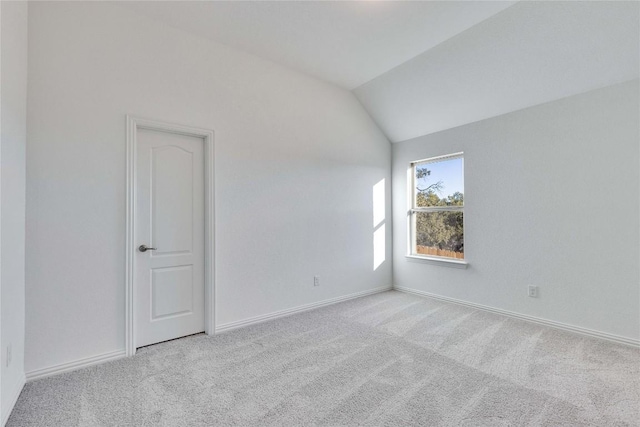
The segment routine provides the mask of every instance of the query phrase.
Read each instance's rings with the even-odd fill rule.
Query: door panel
[[[186,151],[180,147],[171,144],[171,146],[152,147],[152,200],[153,204],[151,222],[152,240],[159,249],[151,254],[152,257],[160,255],[182,253],[188,253],[192,251],[193,223],[193,193],[185,190],[193,187],[194,162],[193,153]]]
[[[164,318],[170,316],[183,315],[192,313],[193,305],[193,269],[191,265],[187,266],[157,268],[152,270],[151,289],[151,321]]]
[[[199,138],[159,131],[137,129],[136,224],[135,295],[136,303],[136,347],[147,345],[204,331],[204,140]],[[137,249],[141,244],[154,249],[143,252]]]

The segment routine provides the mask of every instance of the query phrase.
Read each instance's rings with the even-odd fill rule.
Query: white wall
[[[61,3],[35,2],[29,8],[29,50],[27,216],[27,372],[124,348],[125,113],[215,130],[216,139],[216,249],[217,325],[223,324],[352,293],[391,285],[391,245],[387,244],[386,261],[373,271],[372,193],[374,184],[384,179],[389,190],[391,146],[351,93],[275,64],[146,19],[125,8],[98,2]],[[313,275],[321,275],[322,286],[313,288]],[[387,197],[386,218],[390,218],[390,202]]]
[[[521,1],[514,5],[387,72],[356,89],[355,93],[393,143],[443,130],[637,78],[640,71],[640,2],[556,1]]]
[[[25,162],[26,128],[27,72],[27,2],[0,2],[1,13],[1,125],[0,172],[1,191],[0,212],[2,233],[0,250],[2,255],[0,268],[1,298],[1,393],[2,423],[6,420],[24,383],[25,293]],[[7,367],[7,348],[10,344],[12,354],[10,363]]]
[[[393,171],[394,281],[395,285],[634,339],[640,338],[639,203],[639,83],[635,80],[393,145]],[[461,151],[465,152],[465,256],[469,263],[467,270],[410,262],[406,258],[406,177],[409,161]],[[539,285],[540,298],[527,298],[527,285]]]

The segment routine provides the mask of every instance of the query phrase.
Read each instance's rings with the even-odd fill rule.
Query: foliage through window
[[[463,153],[454,154],[415,162],[411,163],[411,196],[412,200],[410,211],[410,254],[420,256],[432,256],[457,259],[464,259],[464,190]]]

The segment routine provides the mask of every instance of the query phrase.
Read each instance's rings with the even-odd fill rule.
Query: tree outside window
[[[432,256],[459,259],[464,259],[464,194],[463,153],[449,155],[415,162],[411,163],[412,181],[412,205],[410,211],[410,254],[420,256]]]

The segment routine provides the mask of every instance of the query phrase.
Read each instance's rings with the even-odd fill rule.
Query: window
[[[410,167],[411,203],[409,214],[409,255],[417,257],[434,257],[453,260],[464,260],[464,179],[463,152],[450,155],[412,162]]]

